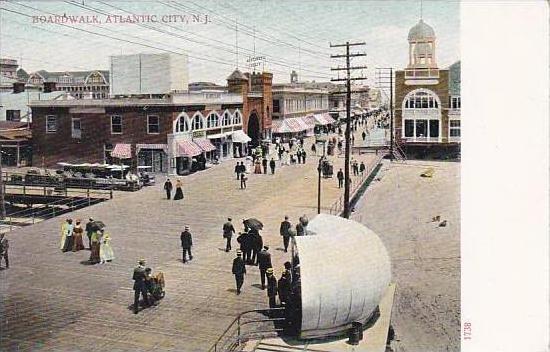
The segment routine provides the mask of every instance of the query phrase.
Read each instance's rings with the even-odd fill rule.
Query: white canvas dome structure
[[[366,323],[377,307],[390,282],[391,276],[390,258],[380,238],[371,230],[359,223],[339,217],[320,213],[308,224],[308,236],[293,237],[293,265],[298,265],[300,278],[301,316],[300,338],[306,339],[340,335],[347,331],[353,322]]]

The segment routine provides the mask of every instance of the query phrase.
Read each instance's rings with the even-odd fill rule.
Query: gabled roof
[[[29,76],[29,75],[24,69],[20,68],[19,68],[16,73],[17,77],[20,79],[25,81],[28,80]]]
[[[83,81],[91,74],[95,72],[99,72],[105,79],[107,84],[109,81],[109,70],[101,70],[79,71],[50,71],[40,70],[35,72],[36,73],[43,77],[45,81],[53,81],[60,77],[66,76],[67,75],[72,76],[75,80],[79,80]]]

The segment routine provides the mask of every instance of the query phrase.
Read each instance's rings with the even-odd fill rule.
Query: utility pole
[[[347,86],[346,103],[346,126],[345,137],[346,141],[345,148],[345,172],[344,195],[344,207],[343,218],[349,218],[351,213],[350,204],[350,170],[351,134],[351,81],[358,80],[366,80],[366,77],[358,77],[352,78],[350,70],[361,70],[367,68],[366,66],[350,66],[350,58],[355,57],[366,56],[366,53],[350,53],[350,46],[361,46],[366,44],[363,42],[351,43],[349,41],[344,44],[338,44],[334,45],[330,44],[330,48],[339,47],[346,47],[346,54],[342,55],[331,55],[331,58],[346,58],[346,67],[331,68],[332,71],[337,71],[346,70],[346,78],[341,78],[331,79],[331,81],[345,81]]]
[[[0,219],[4,220],[6,216],[5,201],[5,191],[3,179],[2,159],[2,155],[1,146],[0,147]]]
[[[393,68],[376,68],[377,85],[381,89],[389,89],[390,93],[390,161],[393,161],[394,157],[394,130],[393,123],[394,117],[393,94]]]

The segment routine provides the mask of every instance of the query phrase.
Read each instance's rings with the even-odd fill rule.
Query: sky
[[[297,70],[300,80],[327,81],[338,75],[336,71],[331,72],[329,68],[344,65],[343,59],[331,59],[330,54],[343,54],[346,48],[330,48],[330,44],[360,41],[367,45],[353,47],[352,52],[362,52],[368,55],[352,59],[352,64],[369,67],[354,74],[368,77],[364,84],[374,86],[376,82],[374,73],[376,67],[404,68],[408,62],[408,31],[420,18],[433,27],[436,34],[436,57],[439,67],[446,67],[460,59],[459,17],[459,1],[427,1],[407,0],[394,1],[302,0],[227,0],[95,1],[82,0],[78,1],[4,1],[0,3],[0,57],[22,60],[22,66],[28,73],[39,70],[58,71],[109,69],[109,55],[168,52],[178,55],[185,53],[189,56],[189,81],[208,81],[225,85],[227,76],[238,66],[242,71],[250,71],[247,60],[251,57],[262,56],[266,58],[258,68],[272,72],[276,83],[289,82],[291,70]],[[141,15],[139,23],[120,23],[130,15]],[[82,23],[79,16],[87,16],[92,23]]]

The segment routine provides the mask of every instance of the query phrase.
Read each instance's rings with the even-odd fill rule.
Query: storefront
[[[207,138],[215,148],[216,157],[220,161],[232,158],[233,156],[231,152],[233,147],[233,142],[230,138],[232,132],[224,132],[209,135],[207,135]]]
[[[246,157],[248,154],[248,143],[252,140],[249,136],[241,130],[236,131],[232,132],[231,137],[233,144],[233,155],[235,158]]]
[[[147,166],[151,167],[151,172],[158,173],[166,173],[168,169],[167,144],[136,144],[136,152],[138,159],[138,166]]]
[[[187,175],[191,173],[193,169],[193,158],[202,155],[203,151],[197,144],[190,140],[176,140],[175,163],[175,167],[177,175]]]

